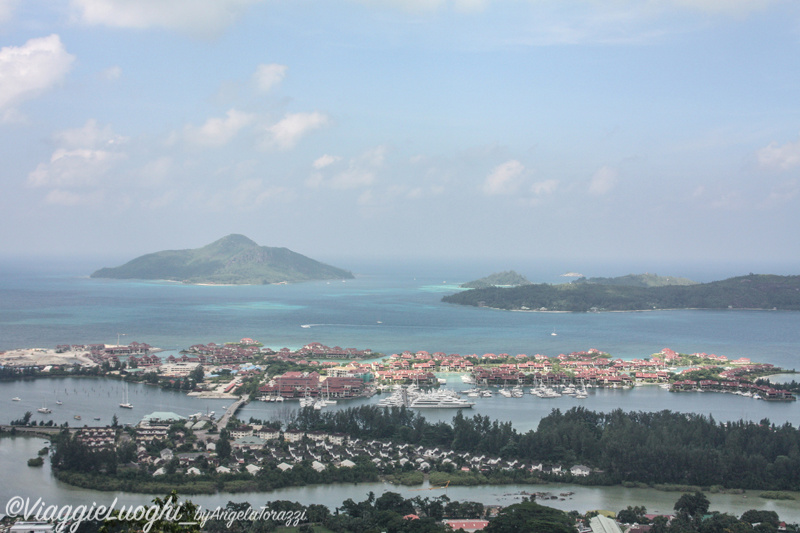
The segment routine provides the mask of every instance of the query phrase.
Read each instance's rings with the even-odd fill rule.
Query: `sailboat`
[[[41,413],[48,414],[52,412],[50,409],[46,407],[46,403],[47,402],[43,403],[43,407],[37,409],[37,411]]]
[[[133,409],[133,405],[129,403],[128,392],[128,386],[126,382],[125,385],[123,402],[118,405],[122,408]]]
[[[551,332],[551,336],[557,336],[557,334],[555,330],[555,329],[554,327],[552,334]]]

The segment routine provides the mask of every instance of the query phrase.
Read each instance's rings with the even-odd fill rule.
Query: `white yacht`
[[[123,402],[119,404],[119,407],[129,409],[133,409],[133,404],[129,403],[128,392],[128,386],[126,382],[125,384]]]
[[[471,408],[476,404],[474,403],[451,395],[429,394],[422,394],[411,401],[410,406],[412,408]]]

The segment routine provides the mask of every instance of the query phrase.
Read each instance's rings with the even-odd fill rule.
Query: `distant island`
[[[528,279],[512,270],[498,273],[494,273],[483,278],[465,283],[459,286],[462,288],[470,288],[505,287],[511,287],[532,284]]]
[[[270,284],[332,279],[350,279],[354,277],[351,272],[319,262],[285,248],[261,246],[243,235],[232,234],[201,248],[184,250],[169,250],[143,255],[119,267],[101,269],[91,274],[91,278],[134,279],[178,281],[191,284]]]
[[[645,287],[658,287],[672,285],[695,285],[699,283],[686,278],[667,276],[660,276],[656,274],[644,273],[646,274],[631,274],[614,278],[602,277],[586,278],[581,276],[571,283],[589,283],[606,285]]]
[[[661,309],[749,309],[800,310],[800,276],[757,275],[753,274],[707,283],[696,283],[682,278],[664,277],[649,274],[624,276],[617,278],[582,278],[571,283],[557,284],[534,284],[508,288],[493,287],[469,290],[443,297],[442,302],[508,310],[578,312],[611,311],[635,311]]]

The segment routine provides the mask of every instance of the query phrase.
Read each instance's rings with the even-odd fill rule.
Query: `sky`
[[[197,248],[231,233],[242,233],[262,245],[281,246],[347,269],[359,261],[491,261],[499,268],[540,261],[580,265],[596,262],[634,262],[666,275],[662,264],[727,262],[758,271],[762,265],[780,264],[800,275],[800,111],[800,2],[787,0],[0,0],[1,257],[109,257],[123,261],[157,250]]]

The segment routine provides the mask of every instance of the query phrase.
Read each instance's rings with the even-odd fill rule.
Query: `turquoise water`
[[[5,269],[0,280],[0,349],[53,346],[64,343],[116,343],[118,333],[124,333],[123,340],[144,342],[166,349],[181,349],[196,343],[225,342],[251,336],[272,348],[297,347],[313,341],[346,347],[369,348],[384,353],[411,350],[443,351],[449,353],[541,353],[551,356],[595,347],[622,358],[645,357],[666,347],[689,353],[700,351],[763,361],[789,368],[797,367],[797,349],[800,345],[800,313],[755,311],[671,311],[585,314],[508,312],[443,304],[440,297],[458,290],[456,280],[437,272],[420,278],[410,274],[361,274],[354,280],[272,286],[190,286],[173,283],[96,280],[75,275],[43,274]]]
[[[202,287],[170,283],[93,280],[74,273],[39,272],[0,264],[0,350],[33,347],[54,348],[57,344],[116,343],[120,333],[124,342],[144,342],[172,351],[198,343],[225,342],[250,336],[273,348],[296,347],[315,341],[344,347],[369,348],[386,354],[410,349],[468,354],[497,353],[541,353],[551,356],[595,347],[622,358],[645,357],[667,346],[681,352],[701,351],[768,362],[787,368],[799,368],[800,313],[741,311],[674,311],[586,314],[516,313],[441,304],[440,297],[457,290],[457,284],[480,275],[456,277],[444,266],[426,273],[369,271],[352,280],[280,286]],[[100,416],[103,425],[116,413],[121,423],[133,423],[151,411],[166,410],[186,415],[205,410],[221,411],[227,400],[197,400],[178,393],[141,385],[130,386],[131,410],[117,409],[123,391],[117,381],[65,378],[0,383],[3,424],[32,410],[35,418],[83,425]],[[552,409],[582,405],[598,411],[668,409],[709,414],[720,420],[763,419],[800,425],[800,403],[766,403],[732,395],[702,394],[670,394],[657,387],[640,387],[633,390],[592,390],[587,400],[492,397],[478,400],[473,413],[511,421],[520,432],[533,428]],[[126,504],[149,501],[150,496],[102,493],[73,488],[54,481],[47,468],[33,469],[20,465],[41,446],[34,439],[0,439],[0,465],[18,481],[0,490],[0,503],[18,493],[41,495],[58,504],[109,501],[119,495]],[[257,502],[286,499],[337,506],[346,498],[363,499],[368,491],[402,490],[381,484],[361,484],[352,486],[304,487],[267,494],[218,495],[194,499],[206,505],[224,505],[228,500]],[[618,487],[564,487],[577,493],[572,499],[551,504],[566,509],[618,508],[645,503],[650,510],[668,511],[678,496],[652,491],[632,491]],[[763,501],[754,497],[712,495],[712,508],[740,513],[752,507],[773,508],[789,521],[800,521],[799,504]],[[457,488],[448,496],[494,503],[518,502],[518,492],[549,489],[535,486]],[[294,406],[253,402],[238,412],[241,418],[288,418]],[[451,420],[454,412],[430,411],[424,415],[431,420]],[[336,409],[378,401],[378,397],[337,404]],[[54,413],[42,416],[34,410],[46,402]],[[464,388],[457,376],[450,376],[450,387]],[[22,402],[9,401],[17,395]],[[411,497],[421,493],[405,491]]]

